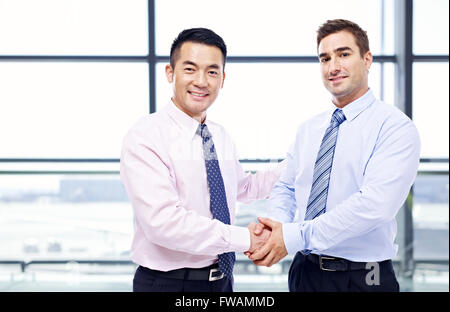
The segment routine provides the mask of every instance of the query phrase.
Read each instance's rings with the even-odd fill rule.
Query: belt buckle
[[[224,273],[221,273],[221,274],[217,276],[213,276],[211,275],[215,272],[217,272],[220,270],[216,268],[212,268],[214,269],[210,269],[209,276],[209,281],[214,281],[222,279],[224,277]]]
[[[325,268],[323,266],[323,261],[322,261],[323,259],[328,260],[335,260],[335,258],[331,257],[324,257],[320,255],[319,256],[319,265],[321,270],[326,271],[337,271],[337,270]]]

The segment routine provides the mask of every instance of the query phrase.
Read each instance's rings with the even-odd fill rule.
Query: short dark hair
[[[339,32],[344,30],[349,32],[355,36],[356,43],[359,48],[361,57],[363,57],[369,50],[369,42],[367,34],[360,26],[353,22],[347,20],[341,19],[335,19],[333,20],[328,20],[322,25],[320,27],[317,32],[317,50],[322,39],[331,34]]]
[[[221,37],[211,30],[206,28],[193,28],[189,29],[186,29],[181,32],[173,42],[171,47],[170,56],[170,64],[173,69],[175,64],[178,53],[183,43],[187,42],[191,42],[200,43],[212,46],[218,47],[221,51],[223,55],[223,65],[225,68],[226,57],[227,53],[227,49],[225,43]]]

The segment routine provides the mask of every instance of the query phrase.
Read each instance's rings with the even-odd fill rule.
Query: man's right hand
[[[261,224],[260,223],[256,224],[255,222],[251,222],[248,226],[248,229],[250,233],[251,244],[250,249],[244,254],[248,255],[254,252],[264,245],[264,244],[269,238],[271,234],[271,230],[269,227],[265,227]]]

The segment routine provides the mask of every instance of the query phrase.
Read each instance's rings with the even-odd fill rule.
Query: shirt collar
[[[354,119],[362,112],[372,104],[376,99],[371,89],[369,89],[364,95],[352,102],[343,107],[342,110],[345,116],[347,121],[351,122]]]
[[[186,133],[193,137],[196,135],[196,132],[200,123],[199,122],[182,111],[174,104],[172,100],[170,100],[166,107],[166,111],[168,114],[181,129],[187,132]],[[205,119],[205,123],[208,124],[206,121]]]

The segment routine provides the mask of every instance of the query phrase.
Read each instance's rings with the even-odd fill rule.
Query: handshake
[[[267,218],[258,217],[259,223],[252,222],[248,225],[251,241],[250,249],[243,254],[247,255],[256,265],[269,267],[278,262],[288,254],[284,243],[282,229],[282,224]]]

